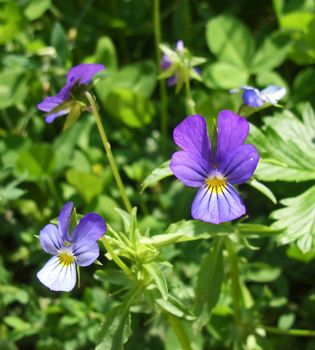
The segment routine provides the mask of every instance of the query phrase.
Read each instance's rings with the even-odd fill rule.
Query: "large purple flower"
[[[71,215],[74,206],[72,202],[68,202],[64,206],[59,215],[58,223],[58,227],[52,224],[47,225],[40,231],[40,244],[45,251],[53,256],[37,274],[38,279],[48,288],[55,291],[71,291],[74,287],[76,283],[76,264],[83,267],[91,264],[99,257],[99,248],[96,240],[102,237],[106,230],[106,224],[99,214],[91,213],[86,214],[80,221],[71,234],[69,230]]]
[[[49,113],[54,109],[60,105],[72,99],[71,90],[76,83],[79,86],[84,85],[88,85],[93,77],[97,73],[105,68],[102,64],[81,64],[70,69],[67,75],[67,82],[57,94],[53,96],[49,96],[45,98],[42,102],[37,105],[38,109],[44,112],[48,113],[46,120],[47,123],[52,123],[57,117],[68,114],[70,111],[70,107],[66,106],[62,109],[54,113]]]
[[[218,128],[216,152],[212,152],[205,119],[202,115],[190,115],[174,129],[174,141],[182,150],[174,153],[171,160],[170,168],[174,175],[187,186],[200,188],[193,202],[191,211],[193,218],[217,224],[238,218],[246,213],[245,205],[234,186],[245,182],[253,175],[259,160],[259,156],[255,146],[244,143],[249,131],[249,123],[244,119],[231,111],[225,110],[218,114]]]

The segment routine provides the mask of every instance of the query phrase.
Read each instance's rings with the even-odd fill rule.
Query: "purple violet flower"
[[[216,152],[212,151],[205,118],[200,115],[192,115],[188,117],[175,128],[173,133],[174,141],[182,150],[174,153],[171,160],[170,168],[174,175],[187,186],[200,188],[193,202],[191,212],[192,218],[212,223],[217,224],[235,219],[245,214],[246,210],[244,203],[234,186],[244,183],[253,175],[259,160],[258,152],[254,146],[244,142],[249,132],[249,123],[243,118],[229,110],[219,112],[218,119],[217,141]]]
[[[280,99],[284,97],[286,93],[286,89],[283,87],[279,87],[274,85],[270,85],[262,90],[257,90],[259,89],[249,86],[242,86],[240,89],[235,89],[231,90],[231,94],[237,92],[241,89],[243,92],[242,96],[244,104],[254,108],[260,107],[267,103],[274,105],[276,105]]]
[[[104,69],[104,65],[100,64],[80,64],[70,69],[67,75],[67,82],[56,95],[47,97],[40,103],[37,106],[38,109],[44,112],[49,113],[54,109],[63,103],[72,100],[71,91],[75,84],[79,86],[88,85],[95,74]],[[48,114],[46,118],[46,123],[52,123],[57,117],[65,115],[70,112],[70,107],[65,107],[65,108],[54,113]]]
[[[79,222],[70,235],[69,229],[72,211],[74,206],[73,202],[67,202],[64,206],[59,215],[58,223],[58,227],[52,224],[47,225],[40,231],[40,243],[44,251],[53,256],[37,274],[38,279],[47,287],[54,291],[71,291],[74,287],[76,283],[76,264],[83,267],[90,265],[99,257],[99,248],[97,240],[102,237],[106,230],[106,224],[100,215],[93,213],[86,214]]]
[[[170,68],[173,63],[169,56],[167,54],[163,54],[162,60],[161,61],[160,66],[163,71],[165,71]],[[167,85],[171,87],[171,86],[175,86],[178,81],[179,77],[177,72],[173,76],[169,77],[167,81]],[[184,44],[183,40],[178,40],[176,44],[176,47],[175,52],[184,52]],[[199,68],[193,68],[195,72],[199,75],[200,75],[201,71],[201,69]]]

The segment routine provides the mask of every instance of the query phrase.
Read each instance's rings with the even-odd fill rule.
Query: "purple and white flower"
[[[74,205],[72,202],[67,202],[64,206],[59,215],[58,222],[58,227],[52,224],[47,225],[40,231],[40,243],[44,251],[53,256],[37,274],[38,279],[47,287],[54,291],[71,291],[74,287],[76,283],[76,265],[84,267],[93,263],[99,257],[99,248],[97,240],[101,238],[106,230],[106,224],[100,215],[93,213],[86,214],[79,222],[77,226],[73,229],[72,233],[69,232],[70,221]]]
[[[244,104],[254,108],[260,107],[267,103],[272,105],[276,105],[280,99],[282,99],[286,94],[286,88],[273,85],[269,85],[269,86],[262,90],[257,90],[259,89],[249,86],[243,86],[239,89],[231,89],[231,93],[239,92],[237,91],[242,90],[243,92],[242,96]]]
[[[178,54],[183,55],[185,48],[183,40],[178,40],[176,44],[176,46],[175,50],[170,50],[169,53],[164,53],[160,64],[162,71],[167,71],[173,64],[178,65]],[[176,85],[179,79],[180,69],[176,69],[173,75],[168,78],[167,81],[167,85],[171,87],[172,86]],[[191,67],[194,73],[193,76],[195,78],[199,76],[201,72],[200,68]],[[188,66],[188,62],[186,59],[185,61]]]
[[[67,115],[70,111],[70,107],[66,107],[54,113],[49,113],[54,109],[63,103],[72,100],[71,91],[75,84],[79,86],[88,85],[93,77],[99,72],[105,68],[103,64],[80,64],[70,69],[67,75],[67,82],[56,95],[46,97],[42,102],[37,105],[37,108],[42,111],[48,113],[46,117],[46,122],[51,123],[59,116]]]
[[[219,112],[218,119],[217,140],[216,151],[212,151],[205,118],[200,115],[192,115],[188,117],[175,128],[173,133],[174,141],[182,150],[174,153],[171,160],[170,169],[177,178],[187,186],[200,188],[193,202],[191,212],[192,218],[212,223],[217,224],[235,219],[245,214],[246,210],[244,203],[234,186],[244,183],[253,175],[259,160],[259,156],[255,146],[248,144],[244,144],[249,132],[249,123],[243,118],[229,110]]]

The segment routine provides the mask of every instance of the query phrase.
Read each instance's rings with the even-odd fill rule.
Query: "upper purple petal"
[[[176,48],[179,52],[183,52],[184,50],[184,44],[183,40],[178,40],[176,44]]]
[[[199,187],[203,185],[206,179],[212,170],[212,168],[209,161],[206,160],[197,154],[195,153],[183,151],[178,151],[173,154],[170,165],[170,168],[174,175],[186,185],[193,187]]]
[[[218,169],[223,176],[227,178],[228,182],[237,185],[246,182],[253,174],[257,166],[260,157],[256,149],[253,145],[248,144],[246,145],[242,145],[232,151],[229,155],[225,157],[223,161],[220,165]]]
[[[98,258],[99,254],[99,247],[97,242],[95,241],[80,240],[72,245],[71,247],[73,255],[76,257],[76,263],[81,266],[87,266],[91,264]]]
[[[181,148],[185,151],[192,152],[198,155],[208,161],[212,158],[210,142],[207,129],[206,121],[204,117],[200,115],[191,115],[179,124],[174,130],[173,134],[174,142]]]
[[[105,69],[104,65],[100,64],[89,64],[85,63],[73,67],[70,69],[67,75],[67,82],[73,85],[75,82],[79,81],[80,84],[89,84],[94,75],[98,73],[100,71]]]
[[[246,209],[242,200],[238,193],[232,185],[226,184],[225,188],[223,192],[218,194],[214,191],[212,191],[205,185],[202,186],[198,192],[193,202],[191,211],[193,219],[196,219],[216,224],[233,220],[245,214],[246,213]]]
[[[74,205],[73,202],[69,202],[65,204],[61,211],[59,215],[58,222],[58,226],[60,234],[63,238],[64,241],[70,241],[69,232],[69,227],[72,213]]]
[[[254,108],[260,107],[265,104],[266,101],[263,99],[261,97],[259,90],[253,88],[251,89],[245,89],[244,87],[244,91],[242,95],[243,100],[244,104]]]
[[[106,231],[106,224],[102,217],[95,213],[88,213],[83,217],[73,231],[71,237],[71,242],[78,242],[82,240],[91,241],[95,241],[102,237]]]
[[[217,145],[216,156],[215,158],[217,163],[221,162],[236,148],[243,144],[249,132],[249,123],[243,118],[229,110],[224,110],[219,113],[218,118],[218,126]]]
[[[50,254],[55,255],[62,249],[64,241],[62,236],[56,226],[51,224],[47,224],[40,232],[40,243],[44,251]]]

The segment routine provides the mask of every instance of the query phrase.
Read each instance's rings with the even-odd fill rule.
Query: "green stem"
[[[49,188],[53,196],[54,197],[59,210],[63,207],[62,206],[61,202],[59,198],[58,192],[55,185],[53,178],[50,176],[48,176],[46,180]]]
[[[168,119],[168,115],[167,106],[168,102],[167,89],[165,80],[159,79],[159,87],[161,102],[160,107],[161,105],[161,124],[160,124],[162,139],[162,144],[165,155],[167,150],[167,145]],[[161,60],[161,54],[159,46],[161,42],[161,31],[160,8],[160,0],[154,0],[153,9],[154,35],[155,33],[155,45],[157,65],[159,68]]]
[[[108,141],[103,125],[99,114],[97,108],[95,101],[91,94],[88,92],[84,92],[89,102],[92,109],[92,112],[96,120],[96,122],[101,139],[107,156],[116,182],[121,196],[125,206],[128,212],[131,213],[132,207],[128,198],[126,194],[125,189],[114,158],[112,153],[110,144]]]
[[[183,350],[192,350],[190,343],[190,340],[183,326],[178,318],[170,314],[169,313],[168,318],[169,323],[173,330]]]
[[[267,326],[263,325],[257,325],[257,328],[263,328],[266,332],[274,334],[283,335],[293,336],[310,337],[315,337],[315,331],[310,330],[298,329],[288,329],[290,330],[281,329],[274,327]]]
[[[109,254],[110,254],[114,262],[125,272],[127,276],[131,278],[133,277],[132,273],[128,267],[116,254],[112,248],[108,240],[105,235],[101,238],[101,240]]]
[[[231,283],[232,295],[234,311],[234,317],[236,325],[241,323],[241,292],[239,280],[238,258],[234,248],[234,244],[230,239],[229,237],[225,236],[224,239],[225,246],[228,253],[228,255],[230,266]]]
[[[195,102],[192,97],[191,91],[190,80],[189,76],[187,76],[186,75],[185,82],[186,100],[188,109],[188,113],[191,114],[196,114],[196,107]]]

